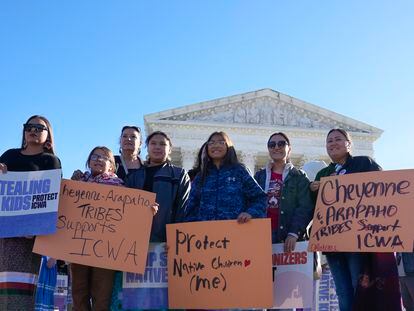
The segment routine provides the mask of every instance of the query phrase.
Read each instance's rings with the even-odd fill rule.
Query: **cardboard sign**
[[[16,237],[32,235],[50,234],[56,232],[56,223],[58,207],[61,176],[61,169],[24,172],[14,172],[10,171],[5,174],[0,174],[0,238],[7,237]]]
[[[238,224],[236,220],[198,222],[167,225],[168,259],[168,286],[169,308],[211,309],[234,308],[262,308],[271,307],[273,303],[272,280],[271,244],[270,219],[256,219],[244,224]]]
[[[68,180],[63,180],[61,186],[57,231],[54,235],[38,237],[35,242],[34,252],[75,263],[123,271],[142,273],[145,268],[152,217],[151,206],[155,200],[155,194],[139,190],[122,187]]]
[[[167,252],[165,248],[165,243],[150,243],[147,258],[145,273],[141,274],[127,272],[123,272],[122,300],[122,309],[168,309],[168,285],[167,262]]]
[[[307,253],[308,242],[296,242],[295,252],[285,253],[283,250],[283,244],[273,244],[272,265],[273,263],[273,289],[274,299],[273,308],[280,309],[303,308],[313,307],[313,253]]]
[[[394,171],[373,172],[334,176],[322,178],[318,194],[317,206],[314,215],[313,224],[309,246],[309,251],[324,251],[333,252],[337,251],[362,252],[412,252],[414,229],[412,222],[414,210],[414,170],[398,170]]]

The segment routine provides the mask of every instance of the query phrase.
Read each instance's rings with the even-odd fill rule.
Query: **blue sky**
[[[384,133],[375,144],[375,159],[386,169],[414,168],[413,118],[414,54],[414,1],[230,1],[45,1],[2,0],[0,6],[0,102],[3,131],[0,141],[0,152],[20,145],[22,124],[31,114],[43,114],[51,120],[55,130],[57,154],[61,158],[65,177],[69,177],[74,169],[83,168],[88,153],[95,145],[106,145],[117,152],[120,127],[126,124],[136,124],[143,127],[143,115],[198,102],[266,88],[270,88],[383,129]]]

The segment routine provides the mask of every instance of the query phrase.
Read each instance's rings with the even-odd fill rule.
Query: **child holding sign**
[[[72,286],[73,306],[74,310],[90,310],[93,304],[92,310],[108,310],[111,300],[112,287],[115,271],[106,269],[71,263],[72,279]],[[115,160],[112,151],[106,147],[98,146],[91,151],[88,157],[86,164],[90,171],[83,173],[77,169],[73,174],[72,179],[81,181],[98,183],[117,186],[122,186],[123,182],[115,173]]]

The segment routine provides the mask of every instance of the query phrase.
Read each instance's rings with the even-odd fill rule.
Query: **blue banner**
[[[167,261],[167,253],[165,250],[165,243],[150,243],[148,253],[146,266],[144,274],[140,274],[124,272],[123,275],[122,302],[123,309],[168,309],[168,284]]]
[[[0,174],[0,237],[15,237],[31,235],[39,235],[50,234],[56,232],[56,226],[61,176],[61,169],[53,170],[25,172],[8,172],[5,174]]]

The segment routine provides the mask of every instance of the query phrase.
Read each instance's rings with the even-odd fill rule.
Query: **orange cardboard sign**
[[[372,172],[333,176],[322,178],[318,194],[318,198],[314,216],[309,249],[311,251],[318,251],[381,252],[413,252],[414,227],[412,221],[414,213],[414,170],[388,171]]]
[[[168,286],[169,308],[211,309],[234,308],[262,308],[271,307],[273,303],[272,262],[272,252],[270,219],[256,219],[244,224],[238,224],[236,220],[195,222],[167,225],[168,261]]]
[[[152,218],[151,206],[155,200],[155,194],[140,190],[122,187],[68,180],[62,180],[60,193],[59,210],[57,225],[57,234],[36,237],[34,252],[75,263],[130,272],[140,273],[144,272],[146,262]]]

